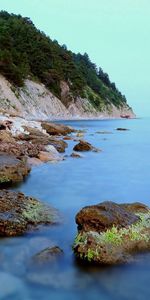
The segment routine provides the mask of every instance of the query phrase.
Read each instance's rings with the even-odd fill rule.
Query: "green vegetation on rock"
[[[110,264],[123,261],[123,259],[126,259],[126,256],[135,251],[135,252],[140,250],[146,250],[150,249],[150,211],[146,213],[136,213],[140,218],[140,220],[134,224],[126,227],[120,228],[116,226],[112,226],[112,228],[106,230],[106,231],[99,233],[95,231],[81,232],[78,233],[75,239],[73,247],[76,255],[82,259],[92,262],[106,263]]]
[[[29,18],[22,17],[21,15],[10,14],[2,10],[0,13],[0,73],[4,75],[9,81],[13,83],[16,87],[23,86],[25,78],[30,78],[42,82],[57,96],[61,99],[61,82],[64,81],[68,84],[70,91],[70,95],[64,103],[66,106],[73,96],[75,100],[79,96],[84,98],[86,97],[95,108],[100,111],[109,104],[113,104],[118,107],[120,107],[124,104],[126,104],[126,99],[110,80],[108,74],[104,72],[93,63],[91,61],[87,54],[75,54],[67,49],[65,45],[60,46],[56,40],[53,41],[42,32],[37,29]],[[18,98],[18,94],[16,91],[16,95]]]

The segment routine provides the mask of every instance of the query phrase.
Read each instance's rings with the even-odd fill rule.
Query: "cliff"
[[[134,117],[134,113],[128,105],[125,97],[102,69],[97,67],[90,59],[87,53],[81,54],[76,54],[68,50],[65,45],[61,46],[56,40],[53,41],[42,32],[38,30],[29,18],[25,18],[19,15],[11,14],[1,10],[0,15],[0,105],[0,109],[10,113],[32,118],[64,118],[89,118],[112,117],[119,117],[124,114],[130,117]]]
[[[13,85],[4,77],[0,74],[0,111],[9,113],[11,115],[24,117],[28,119],[67,119],[90,118],[119,118],[122,114],[128,115],[132,118],[135,116],[131,108],[126,105],[121,106],[123,107],[118,108],[111,104],[106,108],[104,106],[104,110],[100,112],[95,109],[87,99],[78,97],[75,102],[73,98],[68,107],[67,107],[41,83],[36,82],[31,80],[25,80],[25,84],[24,87],[18,88]]]

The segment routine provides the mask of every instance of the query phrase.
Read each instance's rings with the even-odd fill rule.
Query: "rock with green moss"
[[[78,225],[78,233],[74,242],[73,249],[77,257],[82,260],[100,264],[114,264],[127,262],[133,259],[134,254],[145,251],[150,250],[150,209],[146,206],[140,203],[126,204],[118,204],[111,202],[103,202],[103,203],[83,208],[76,216],[76,222]]]
[[[25,196],[23,193],[4,190],[0,190],[0,236],[14,236],[21,235],[28,231],[33,229],[39,225],[44,223],[44,225],[49,224],[57,223],[59,218],[56,210],[50,207],[34,198]]]

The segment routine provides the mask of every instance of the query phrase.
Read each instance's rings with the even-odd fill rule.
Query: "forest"
[[[87,98],[99,111],[101,108],[101,103],[109,104],[112,103],[116,106],[120,106],[126,103],[126,98],[121,93],[113,82],[109,78],[108,74],[103,71],[102,68],[96,66],[90,59],[87,53],[82,54],[78,53],[76,54],[68,50],[66,45],[59,45],[58,40],[53,40],[44,33],[37,29],[33,23],[29,18],[20,15],[10,14],[5,11],[0,11],[0,73],[6,77],[9,81],[17,87],[20,87],[24,85],[24,80],[27,78],[41,82],[60,99],[61,97],[60,81],[65,81],[69,85],[71,94],[75,99],[78,97]]]

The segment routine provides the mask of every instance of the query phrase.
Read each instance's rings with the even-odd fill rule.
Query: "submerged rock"
[[[81,140],[80,139],[79,143],[74,146],[73,150],[76,151],[96,151],[94,152],[101,151],[99,150],[94,147],[89,143],[87,141]]]
[[[73,140],[73,137],[71,136],[67,136],[63,137],[63,140]]]
[[[48,134],[53,135],[66,135],[70,133],[75,131],[72,127],[60,124],[58,124],[47,122],[42,122],[41,124],[43,129],[45,129]]]
[[[109,131],[97,131],[96,134],[113,134],[113,132]]]
[[[50,263],[55,261],[63,255],[63,250],[58,247],[59,246],[55,246],[53,247],[49,247],[45,249],[38,253],[39,254],[34,255],[33,260],[34,263],[38,264],[42,265],[40,264]]]
[[[20,160],[15,157],[16,156],[6,154],[4,153],[0,153],[0,183],[11,182],[17,182],[22,181],[25,176],[28,175],[28,174],[30,170],[29,166],[27,164],[25,158],[24,160]]]
[[[0,236],[15,236],[23,234],[30,229],[35,227],[40,224],[50,224],[58,222],[57,211],[43,203],[31,197],[26,197],[23,193],[19,192],[15,192],[4,190],[0,190]]]
[[[130,129],[124,128],[116,128],[116,130],[121,131],[128,131]]]
[[[133,253],[145,250],[150,250],[150,209],[146,206],[140,203],[126,204],[118,204],[111,202],[103,202],[103,203],[83,208],[76,216],[76,222],[78,225],[78,233],[75,240],[73,248],[77,257],[83,260],[101,264],[113,264],[127,262],[132,258]]]
[[[81,158],[84,157],[80,155],[80,154],[73,152],[70,156],[74,158]]]

